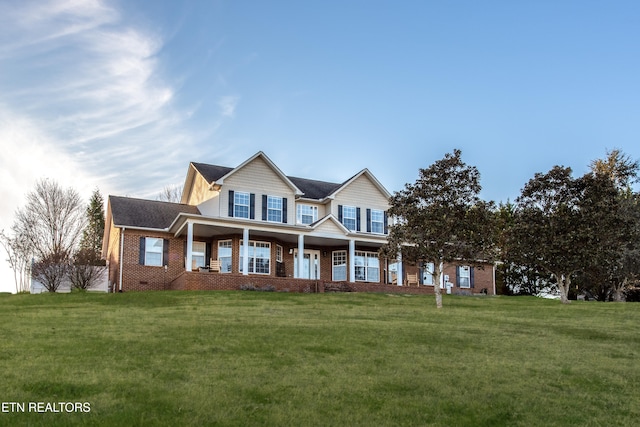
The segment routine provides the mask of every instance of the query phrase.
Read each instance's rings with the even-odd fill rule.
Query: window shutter
[[[262,195],[262,220],[265,221],[267,220],[267,207],[268,199],[267,195]]]
[[[139,263],[140,265],[144,265],[145,263],[145,248],[146,238],[144,237],[140,237],[140,242]],[[122,260],[119,261],[122,262]]]
[[[229,189],[228,213],[228,216],[233,218],[234,214],[234,191]]]
[[[361,210],[358,206],[356,209],[356,231],[361,231]]]
[[[388,234],[388,222],[387,211],[384,211],[383,215],[384,217],[384,234]]]
[[[169,240],[167,239],[163,239],[163,260],[162,264],[165,266],[169,265],[168,264],[169,258]]]
[[[255,195],[254,193],[250,193],[250,219],[255,219]]]
[[[282,198],[282,217],[283,215],[282,221],[283,223],[287,223],[287,198]]]
[[[343,223],[343,207],[342,205],[338,205],[338,221],[341,223]]]
[[[474,272],[475,268],[474,267],[470,267],[470,287],[473,288],[474,288]]]
[[[207,242],[205,245],[205,265],[209,265],[211,257],[212,246],[210,242]]]
[[[367,222],[366,226],[366,230],[369,234],[370,233],[372,228],[371,225],[371,210],[372,209],[368,208],[366,210],[366,222]]]
[[[460,266],[456,266],[456,282],[455,286],[460,287]]]

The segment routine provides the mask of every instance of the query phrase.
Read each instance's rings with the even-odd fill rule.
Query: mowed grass
[[[90,413],[40,413],[0,412],[0,425],[112,425],[345,426],[426,425],[443,426],[591,426],[640,425],[640,305],[584,302],[563,306],[558,302],[529,298],[445,296],[443,311],[436,311],[433,297],[377,294],[303,294],[240,292],[150,292],[117,294],[16,295],[0,296],[0,402],[90,402]]]

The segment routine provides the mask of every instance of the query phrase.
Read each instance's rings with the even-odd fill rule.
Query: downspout
[[[120,250],[119,271],[119,292],[122,292],[123,269],[123,263],[124,241],[124,233],[126,228],[122,226],[122,229],[120,237]]]
[[[494,262],[492,267],[493,269],[493,294],[494,296],[497,295],[496,292],[496,263]]]

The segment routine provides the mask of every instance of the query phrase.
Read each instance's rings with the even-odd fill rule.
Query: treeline
[[[404,261],[416,264],[426,262],[434,264],[434,283],[441,283],[441,263],[461,262],[480,266],[488,261],[497,262],[497,282],[501,294],[537,294],[546,289],[558,289],[563,304],[578,296],[603,301],[637,300],[640,271],[640,195],[632,190],[632,184],[638,180],[639,165],[619,150],[607,151],[606,158],[592,161],[588,174],[574,178],[570,168],[555,165],[548,173],[538,173],[526,183],[516,201],[497,204],[480,199],[480,175],[477,169],[462,162],[460,150],[456,150],[424,169],[420,169],[418,180],[391,196],[389,212],[393,219],[387,243],[380,252],[391,259],[400,255]],[[436,306],[442,307],[440,288],[435,286]]]
[[[97,188],[93,193],[87,206],[83,203],[78,193],[73,188],[63,189],[55,182],[48,180],[41,180],[36,185],[34,191],[28,193],[26,205],[16,211],[14,222],[9,233],[0,232],[0,241],[8,256],[7,260],[14,273],[15,284],[17,293],[29,291],[31,278],[39,282],[50,292],[56,292],[64,282],[70,282],[73,289],[88,290],[99,281],[104,273],[104,262],[101,258],[103,235],[105,225],[104,202]]]

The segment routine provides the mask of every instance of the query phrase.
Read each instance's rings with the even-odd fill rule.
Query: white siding
[[[195,173],[195,176],[192,188],[188,197],[186,203],[192,205],[198,205],[204,201],[216,196],[216,192],[209,190],[209,184],[199,173]]]
[[[331,211],[336,218],[338,218],[338,205],[344,205],[353,206],[361,208],[361,220],[364,228],[364,222],[366,221],[365,212],[366,208],[382,210],[385,211],[389,209],[388,199],[368,177],[363,174],[339,192],[338,192],[334,201],[332,202]]]
[[[288,186],[276,172],[261,158],[258,157],[235,172],[224,181],[220,196],[220,216],[228,216],[228,201],[229,190],[246,192],[255,194],[255,220],[261,220],[262,216],[262,195],[268,195],[287,198],[287,224],[295,224],[295,194],[292,188]]]

